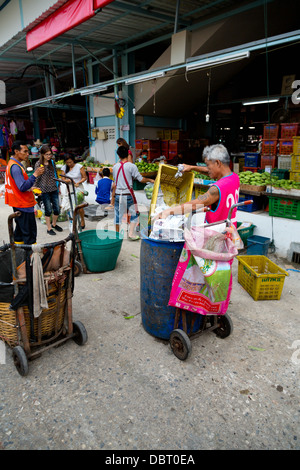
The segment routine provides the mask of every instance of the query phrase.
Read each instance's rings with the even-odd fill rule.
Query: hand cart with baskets
[[[29,369],[28,361],[40,356],[43,351],[61,344],[72,338],[79,345],[84,345],[87,340],[87,333],[83,324],[79,321],[72,322],[72,297],[74,289],[74,282],[75,240],[73,232],[64,240],[53,243],[40,245],[19,245],[14,243],[13,234],[13,219],[21,214],[16,212],[9,216],[8,223],[10,243],[0,247],[1,280],[0,285],[0,337],[12,350],[14,363],[20,375],[27,376]]]

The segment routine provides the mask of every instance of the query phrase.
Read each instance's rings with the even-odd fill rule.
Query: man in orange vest
[[[39,167],[29,178],[22,163],[28,159],[29,151],[26,143],[16,140],[12,146],[12,155],[7,165],[5,181],[5,203],[12,207],[14,212],[20,211],[21,215],[15,218],[16,226],[14,232],[14,242],[20,244],[32,244],[36,243],[37,233],[37,229],[34,211],[34,207],[36,203],[32,189],[37,177],[44,173],[44,167]]]

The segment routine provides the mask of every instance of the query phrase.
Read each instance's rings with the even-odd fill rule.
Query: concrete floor
[[[115,271],[82,275],[76,279],[73,301],[73,319],[83,321],[88,333],[88,343],[81,347],[71,340],[60,347],[48,350],[39,358],[29,363],[29,376],[20,377],[13,363],[10,348],[6,347],[6,360],[0,367],[0,449],[11,450],[30,449],[55,450],[100,449],[104,451],[145,450],[192,451],[207,449],[270,449],[300,449],[300,422],[299,388],[300,356],[299,299],[300,272],[289,271],[280,301],[255,301],[237,282],[237,259],[233,266],[233,291],[228,312],[234,324],[234,331],[227,339],[220,339],[211,331],[192,341],[192,354],[186,361],[179,361],[171,351],[168,341],[160,340],[148,334],[142,327],[140,309],[140,241],[134,242],[124,240]],[[10,209],[4,205],[4,199],[0,199],[0,241],[8,242],[7,219]],[[46,227],[38,221],[38,243],[52,242],[54,237],[46,236]],[[270,255],[281,267],[298,269],[287,261]],[[86,230],[96,228],[97,222],[86,220]],[[61,224],[64,228],[62,239],[68,235],[68,221]]]

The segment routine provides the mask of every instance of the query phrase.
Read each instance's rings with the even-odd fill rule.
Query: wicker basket
[[[67,277],[64,273],[60,279],[50,281],[48,285],[48,293],[47,297],[48,305],[48,309],[44,309],[39,317],[34,319],[34,333],[40,342],[45,337],[49,338],[60,331],[63,325],[65,314],[65,309],[67,297]],[[14,347],[20,343],[18,331],[19,327],[17,323],[17,318],[16,311],[9,309],[10,303],[0,303],[0,339],[7,343],[10,347]],[[30,337],[30,318],[28,306],[23,306],[26,327],[28,338]]]

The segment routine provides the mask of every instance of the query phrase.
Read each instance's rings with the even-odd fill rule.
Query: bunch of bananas
[[[125,111],[123,107],[119,107],[119,110],[116,114],[116,116],[120,119],[122,119],[124,115]]]

